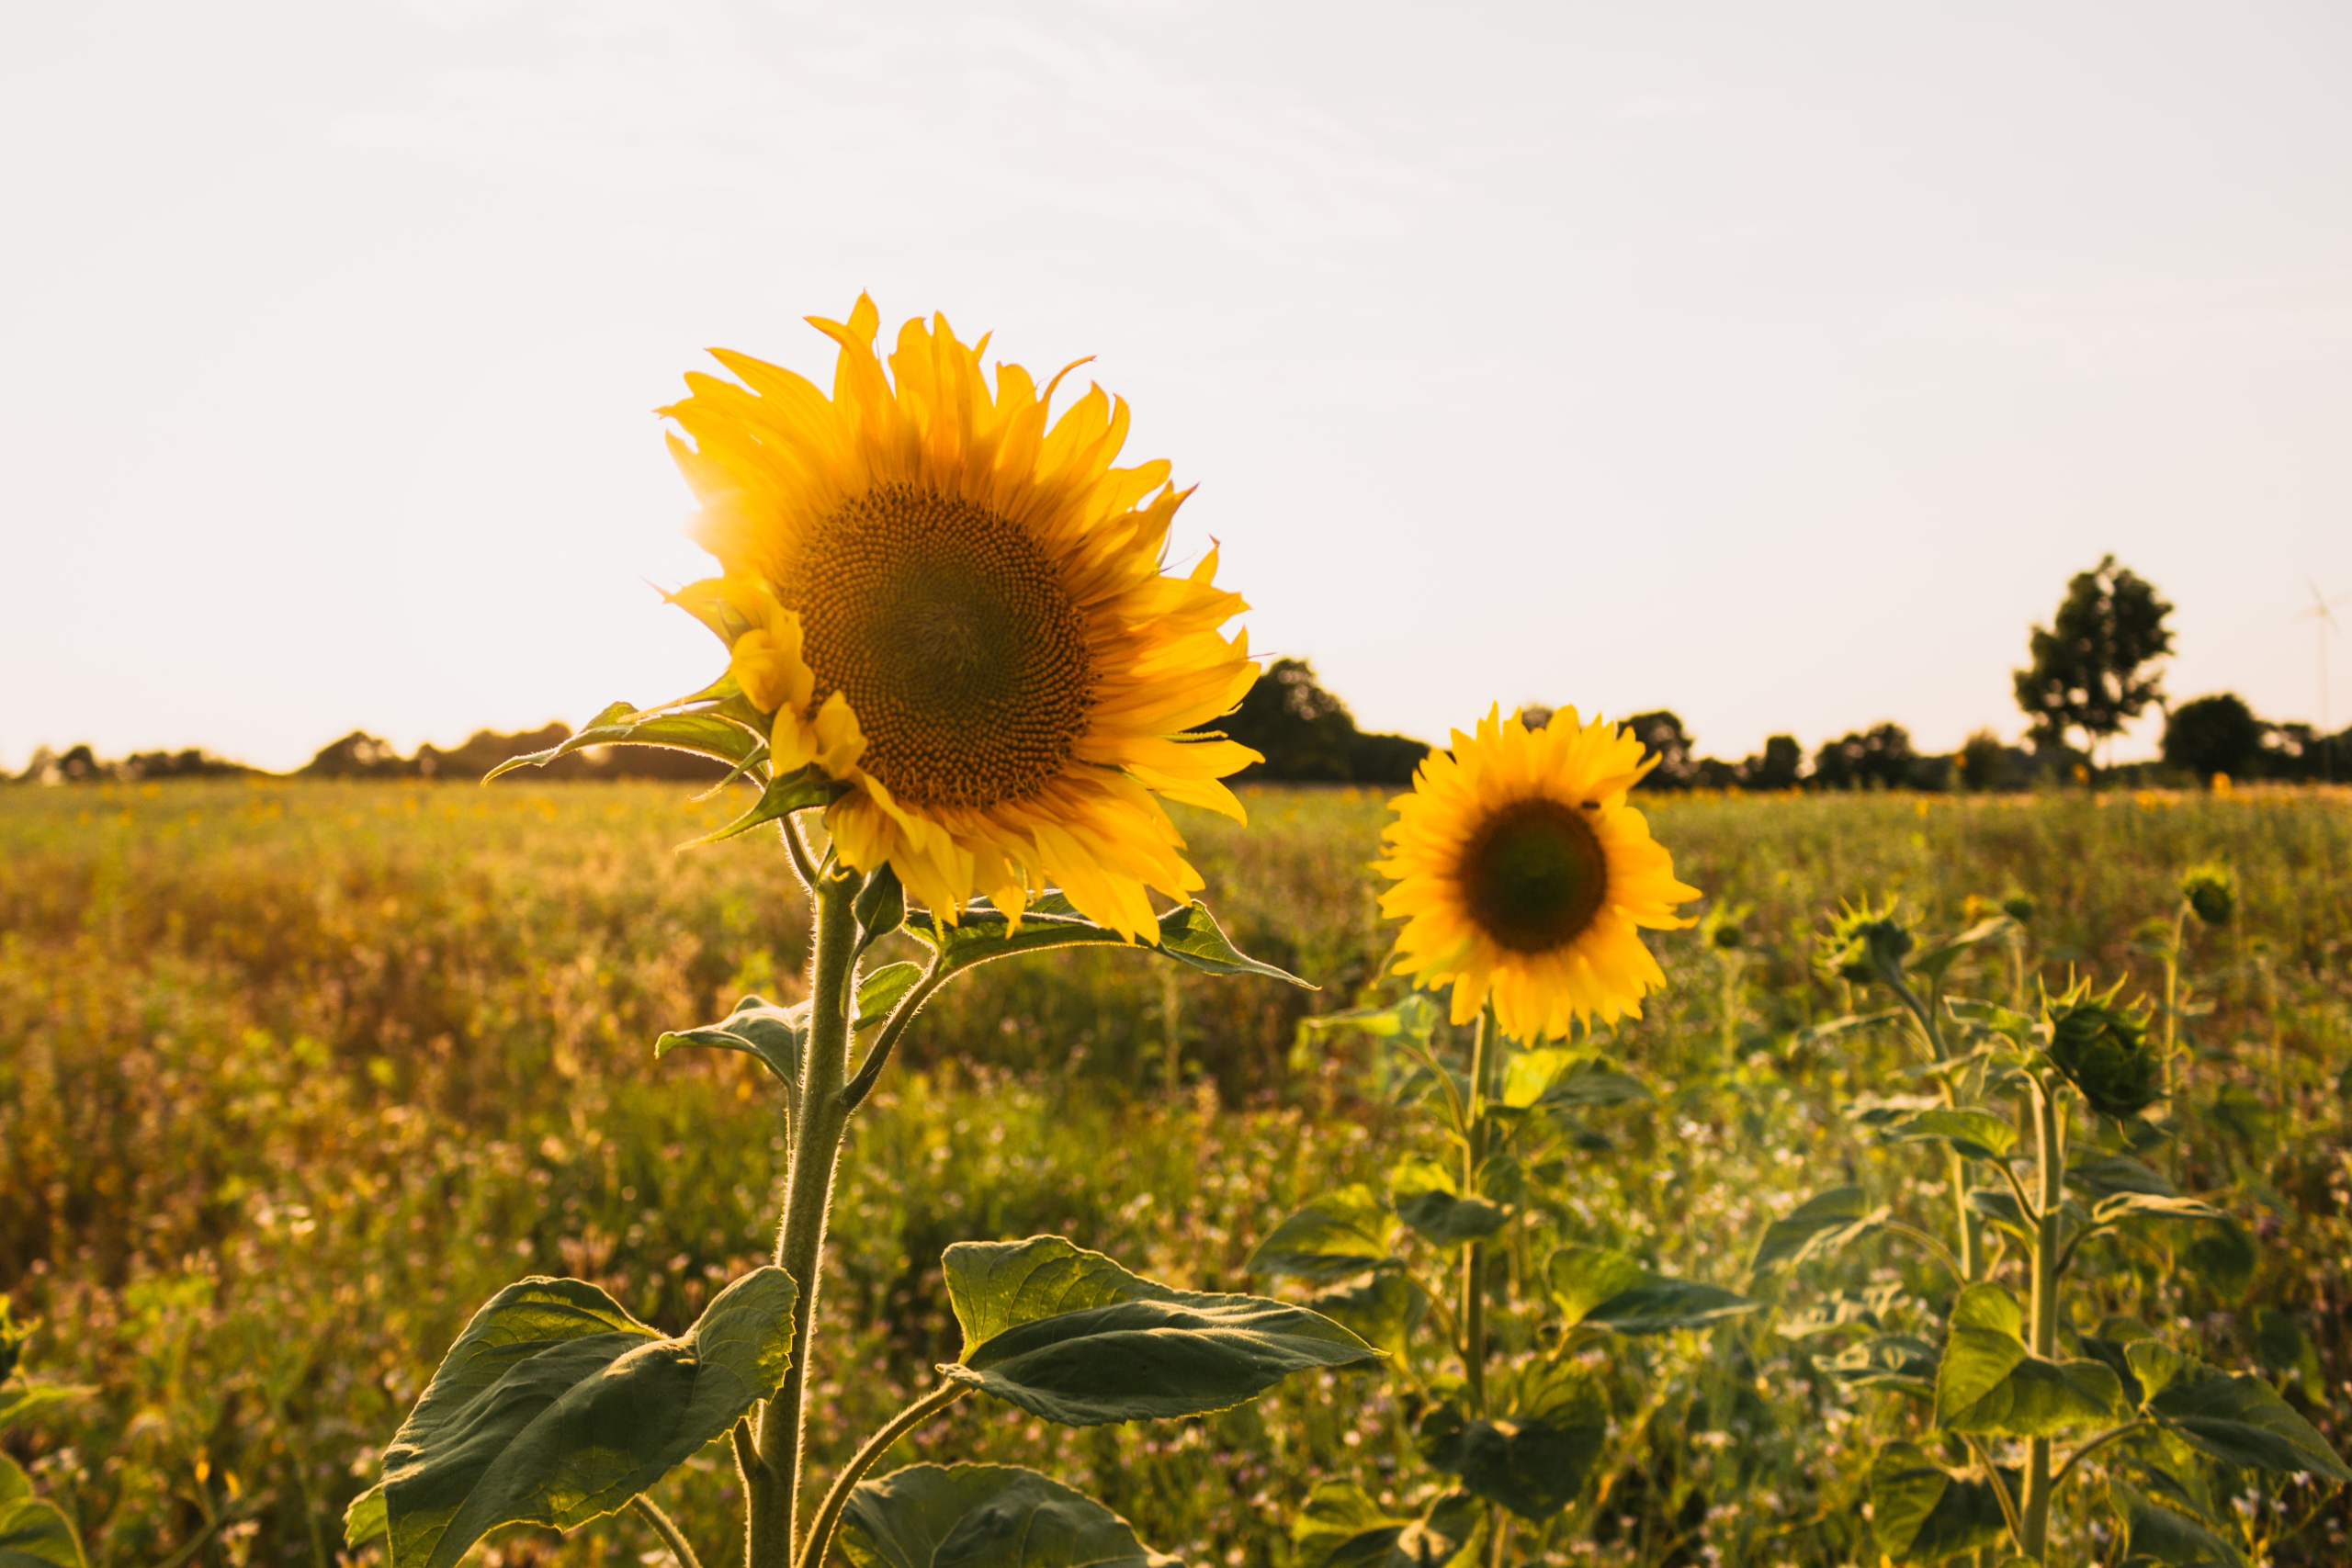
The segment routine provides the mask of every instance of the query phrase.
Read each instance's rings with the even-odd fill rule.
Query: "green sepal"
[[[1121,935],[1083,917],[1060,892],[1047,891],[1023,911],[1017,930],[1012,930],[1005,915],[982,897],[967,905],[958,922],[946,924],[933,911],[917,910],[906,915],[904,929],[940,953],[944,972],[952,973],[1012,954],[1080,944],[1128,944]],[[1158,918],[1158,943],[1144,948],[1196,970],[1217,976],[1250,976],[1278,979],[1306,989],[1317,988],[1286,971],[1249,957],[1232,945],[1204,903],[1195,900]]]
[[[1465,1490],[1539,1524],[1559,1512],[1577,1497],[1602,1451],[1608,1428],[1608,1400],[1595,1374],[1572,1357],[1532,1363],[1494,1391],[1508,1414],[1500,1418],[1473,1418],[1452,1399],[1437,1404],[1420,1420],[1416,1443],[1424,1460],[1442,1472],[1457,1475]]]
[[[1445,1164],[1416,1156],[1406,1156],[1392,1168],[1388,1186],[1391,1204],[1398,1217],[1422,1237],[1441,1247],[1454,1247],[1495,1234],[1507,1221],[1509,1216],[1501,1207],[1479,1196],[1460,1196],[1455,1178]]]
[[[942,1373],[1044,1418],[1073,1427],[1203,1414],[1240,1404],[1295,1371],[1344,1366],[1376,1359],[1380,1353],[1345,1327],[1306,1308],[1261,1297],[1181,1292],[1136,1277],[1103,1256],[1051,1235],[1016,1242],[956,1244],[942,1257],[947,1291],[966,1341],[959,1361],[939,1367]]]
[[[681,849],[699,847],[739,836],[760,825],[784,818],[800,810],[831,804],[844,788],[812,763],[792,772],[769,778],[759,799],[748,811],[717,830],[682,844]]]
[[[2235,1547],[2194,1519],[2154,1502],[2123,1480],[2111,1478],[2109,1484],[2110,1502],[2126,1522],[2127,1539],[2121,1568],[2243,1568],[2244,1559]]]
[[[727,1018],[716,1023],[662,1034],[653,1046],[657,1059],[680,1046],[695,1045],[743,1052],[755,1057],[789,1089],[797,1089],[797,1074],[806,1045],[809,1009],[806,1001],[780,1008],[755,995],[743,997]]]
[[[840,1543],[856,1568],[1182,1568],[1178,1561],[1145,1548],[1128,1523],[1102,1504],[1030,1469],[1008,1465],[922,1463],[856,1485],[842,1510]]]
[[[2265,1381],[2253,1375],[2225,1373],[2193,1359],[2182,1359],[2168,1377],[2159,1377],[2154,1357],[2142,1381],[2154,1390],[2146,1400],[2146,1411],[2196,1450],[2224,1464],[2280,1472],[2308,1472],[2336,1483],[2352,1483],[2352,1472],[2330,1444]],[[2137,1371],[2143,1358],[2134,1353],[2132,1362]]]
[[[506,760],[485,775],[485,784],[525,766],[544,766],[564,756],[591,747],[618,744],[645,745],[695,753],[743,769],[756,768],[767,743],[763,735],[711,709],[689,713],[662,712],[633,717],[640,711],[622,701],[608,705],[573,734],[550,749]]]
[[[1414,1519],[1389,1515],[1359,1485],[1347,1482],[1324,1482],[1314,1488],[1293,1528],[1294,1568],[1462,1568],[1476,1561],[1484,1506],[1467,1493],[1455,1490],[1440,1495]]]
[[[453,1568],[485,1533],[518,1521],[566,1529],[622,1507],[729,1427],[780,1384],[789,1365],[796,1288],[784,1269],[764,1267],[736,1280],[714,1299],[687,1335],[669,1339],[632,1317],[605,1292],[584,1281],[536,1278],[507,1287],[475,1314],[384,1455],[384,1495],[391,1568]]]
[[[2114,1371],[2098,1359],[2052,1360],[2032,1355],[2022,1337],[2023,1312],[1999,1285],[1976,1284],[1963,1289],[1951,1310],[1948,1339],[1936,1381],[1936,1417],[1939,1427],[1960,1432],[1995,1432],[2023,1437],[2044,1437],[2114,1420],[2125,1412],[2121,1386]]]
[[[1549,1258],[1544,1273],[1547,1292],[1569,1325],[1583,1325],[1627,1336],[1640,1336],[1705,1327],[1759,1309],[1761,1303],[1718,1287],[1664,1276],[1647,1269],[1624,1253],[1596,1246],[1577,1245],[1561,1247]]]
[[[1362,1280],[1318,1292],[1305,1303],[1308,1309],[1339,1323],[1370,1345],[1400,1361],[1407,1356],[1410,1337],[1429,1311],[1429,1296],[1398,1261],[1387,1259]]]
[[[1873,1458],[1867,1483],[1872,1533],[1882,1551],[1899,1562],[1933,1562],[2003,1542],[2007,1535],[2006,1517],[1991,1481],[1963,1479],[1951,1473],[1917,1445],[1901,1441],[1883,1444]],[[2013,1504],[2021,1492],[2020,1475],[2015,1471],[2003,1471]]]
[[[1811,1258],[1826,1255],[1879,1229],[1892,1214],[1886,1206],[1871,1207],[1865,1190],[1858,1186],[1843,1186],[1823,1191],[1805,1201],[1794,1212],[1769,1224],[1749,1264],[1750,1274],[1760,1274],[1775,1269],[1796,1266]]]
[[[1295,1277],[1325,1283],[1343,1280],[1372,1270],[1388,1259],[1395,1221],[1386,1204],[1367,1185],[1351,1184],[1317,1196],[1307,1206],[1285,1218],[1258,1245],[1243,1266],[1248,1272]]]

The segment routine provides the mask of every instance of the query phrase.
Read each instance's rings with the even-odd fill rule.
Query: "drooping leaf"
[[[933,911],[918,910],[906,915],[904,929],[941,953],[944,970],[952,973],[1013,954],[1081,944],[1124,944],[1122,936],[1084,918],[1059,892],[1047,892],[1023,913],[1017,931],[1011,929],[1004,914],[981,898],[967,905],[958,923],[944,923]],[[1317,987],[1287,972],[1247,956],[1232,945],[1204,903],[1197,900],[1159,917],[1159,943],[1146,949],[1205,974],[1275,978],[1309,990]]]
[[[1815,1195],[1789,1214],[1769,1225],[1749,1265],[1751,1273],[1759,1274],[1781,1268],[1796,1266],[1815,1257],[1823,1256],[1875,1231],[1885,1223],[1891,1211],[1883,1206],[1872,1209],[1862,1188],[1846,1185]]]
[[[1005,1464],[911,1465],[855,1486],[842,1512],[841,1543],[856,1568],[1182,1568],[1178,1562],[1142,1546],[1129,1524],[1103,1505],[1032,1470]]]
[[[2158,1563],[2169,1568],[2243,1568],[2244,1559],[2233,1546],[2187,1516],[2157,1504],[2120,1478],[2109,1480],[2109,1495],[2117,1512],[2125,1517],[2128,1534],[2124,1558],[2127,1568],[2151,1568]]]
[[[967,1337],[962,1358],[941,1371],[1046,1419],[1074,1426],[1202,1414],[1240,1404],[1295,1371],[1374,1360],[1380,1353],[1346,1328],[1306,1308],[1259,1297],[1179,1292],[1134,1276],[1110,1260],[1056,1235],[1018,1242],[956,1244],[943,1258],[951,1302]]]
[[[2128,1156],[2108,1155],[2081,1160],[2071,1165],[2064,1175],[2065,1185],[2097,1201],[2127,1192],[2163,1198],[2177,1197],[2177,1189],[2166,1177]]]
[[[1872,1335],[1836,1354],[1817,1360],[1815,1365],[1849,1387],[1891,1389],[1926,1398],[1932,1398],[1939,1360],[1936,1347],[1914,1336],[1889,1333]]]
[[[1988,1186],[1970,1189],[1967,1194],[1967,1205],[1971,1210],[2030,1244],[2035,1235],[2035,1225],[2022,1209],[2012,1192]]]
[[[1797,1032],[1792,1043],[1799,1046],[1826,1044],[1846,1034],[1894,1021],[1903,1016],[1901,1008],[1894,1008],[1861,1015],[1847,1015],[1812,1024]]]
[[[1391,1516],[1356,1483],[1344,1482],[1325,1482],[1315,1488],[1292,1529],[1295,1568],[1451,1568],[1475,1561],[1482,1506],[1465,1492],[1450,1492],[1438,1496],[1417,1520]]]
[[[1456,1179],[1449,1168],[1437,1161],[1408,1156],[1392,1168],[1389,1184],[1390,1201],[1398,1217],[1423,1237],[1442,1247],[1455,1247],[1490,1235],[1502,1227],[1509,1216],[1503,1209],[1485,1198],[1460,1196]]]
[[[1363,1280],[1317,1293],[1306,1302],[1306,1307],[1341,1325],[1367,1343],[1401,1360],[1407,1354],[1410,1337],[1428,1311],[1429,1298],[1400,1264],[1387,1259]]]
[[[579,730],[556,746],[538,752],[508,759],[485,776],[485,784],[525,766],[541,766],[589,747],[619,744],[642,745],[687,751],[739,766],[755,764],[756,754],[765,750],[766,741],[749,728],[711,710],[661,713],[632,719],[637,710],[628,703],[617,702],[607,705]]]
[[[662,1034],[654,1044],[657,1058],[678,1047],[691,1045],[733,1050],[752,1055],[787,1087],[797,1086],[798,1070],[806,1044],[809,1007],[806,1001],[780,1008],[755,995],[743,997],[727,1018],[716,1023]]]
[[[20,1376],[0,1389],[0,1430],[29,1421],[45,1409],[93,1396],[97,1392],[95,1387],[42,1381],[38,1382]]]
[[[1622,1070],[1607,1057],[1550,1046],[1518,1054],[1504,1064],[1499,1104],[1508,1109],[1522,1109],[1552,1113],[1654,1100],[1656,1097],[1640,1079]]]
[[[2352,1483],[2352,1471],[2326,1440],[2264,1380],[2249,1375],[2225,1373],[2191,1359],[2148,1398],[2146,1408],[2191,1447],[2225,1464],[2283,1472],[2308,1472],[2338,1483]]]
[[[1367,1186],[1352,1184],[1324,1194],[1282,1222],[1254,1250],[1244,1266],[1248,1272],[1295,1277],[1327,1282],[1346,1279],[1372,1269],[1388,1258],[1395,1221],[1385,1203]]]
[[[1514,1381],[1498,1381],[1497,1406],[1509,1412],[1498,1417],[1473,1418],[1454,1401],[1440,1403],[1422,1418],[1416,1439],[1420,1453],[1434,1469],[1459,1476],[1464,1489],[1536,1523],[1550,1517],[1577,1498],[1602,1450],[1608,1427],[1608,1401],[1594,1374],[1574,1359],[1529,1364]]]
[[[2006,1517],[1990,1480],[1965,1480],[1946,1471],[1917,1446],[1905,1442],[1883,1444],[1873,1460],[1868,1481],[1871,1529],[1881,1551],[1899,1562],[1930,1563],[1996,1544],[2007,1538]],[[2014,1501],[2018,1490],[2018,1475],[2013,1472],[2005,1474]]]
[[[2023,1315],[2014,1300],[1998,1285],[1978,1284],[1963,1289],[1952,1307],[1947,1343],[1935,1384],[1937,1424],[1951,1430],[2042,1437],[2111,1421],[2123,1411],[2121,1388],[2115,1372],[2097,1359],[2051,1360],[2032,1355],[2021,1337]]]
[[[796,1287],[783,1269],[764,1267],[730,1283],[684,1337],[670,1339],[634,1319],[599,1289],[579,1280],[532,1279],[503,1290],[469,1323],[384,1456],[384,1495],[392,1568],[452,1568],[487,1531],[515,1521],[567,1528],[619,1508],[728,1428],[780,1383],[789,1362]]]
[[[1548,1292],[1569,1325],[1583,1325],[1629,1336],[1649,1335],[1707,1326],[1759,1309],[1760,1303],[1719,1287],[1658,1275],[1625,1254],[1595,1246],[1571,1246],[1558,1249],[1547,1262],[1544,1278]]]
[[[2117,1375],[2126,1408],[2136,1410],[2145,1398],[2145,1390],[2130,1361],[2130,1345],[2151,1338],[2150,1331],[2135,1319],[2113,1314],[2101,1323],[2097,1332],[2076,1335],[2078,1346],[2084,1355],[2106,1365]]]
[[[1951,1145],[1968,1158],[1995,1161],[2006,1156],[2017,1142],[2017,1129],[2009,1120],[1983,1111],[1971,1110],[1936,1109],[1916,1114],[1885,1128],[1881,1135],[1886,1142],[1938,1142]]]
[[[687,842],[680,848],[699,847],[739,836],[761,825],[784,818],[800,810],[828,805],[841,793],[842,787],[813,764],[768,779],[760,797],[747,811],[721,828]]]
[[[1922,1112],[1940,1108],[1944,1103],[1940,1096],[1929,1094],[1884,1095],[1867,1093],[1857,1097],[1844,1111],[1847,1118],[1858,1125],[1882,1130],[1907,1120]]]

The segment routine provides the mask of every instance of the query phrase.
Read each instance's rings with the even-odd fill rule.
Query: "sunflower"
[[[1570,707],[1536,730],[1492,708],[1474,737],[1453,732],[1451,753],[1431,752],[1417,773],[1414,790],[1390,803],[1397,817],[1384,835],[1390,856],[1374,868],[1396,882],[1381,898],[1384,914],[1408,920],[1398,939],[1398,969],[1430,988],[1453,983],[1452,1021],[1468,1023],[1491,996],[1501,1032],[1529,1041],[1565,1034],[1575,1018],[1639,1016],[1639,998],[1665,979],[1636,930],[1682,927],[1674,907],[1702,895],[1674,878],[1669,852],[1651,839],[1644,816],[1625,804],[1627,792],[1648,770],[1642,745],[1630,732],[1600,721],[1583,727]]]
[[[1190,734],[1231,709],[1257,675],[1243,636],[1220,632],[1245,602],[1214,584],[1215,549],[1186,575],[1163,573],[1161,557],[1179,502],[1165,460],[1114,468],[1130,423],[1126,405],[1095,388],[1049,422],[1056,377],[1042,391],[1021,367],[1000,363],[991,389],[975,345],[957,341],[944,318],[906,322],[884,369],[874,304],[861,296],[846,324],[811,318],[840,347],[831,397],[793,373],[731,352],[713,351],[735,381],[690,373],[688,398],[662,411],[679,426],[671,449],[701,504],[689,534],[718,559],[723,573],[673,594],[729,644],[729,674],[768,721],[771,764],[779,774],[812,764],[844,787],[824,818],[839,859],[862,871],[890,863],[910,892],[952,921],[976,893],[1014,916],[1051,885],[1088,917],[1132,939],[1157,935],[1147,887],[1183,899],[1202,886],[1161,797],[1244,817],[1223,778],[1259,758],[1239,743]]]

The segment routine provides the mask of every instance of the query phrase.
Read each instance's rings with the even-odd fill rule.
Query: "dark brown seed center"
[[[1459,874],[1473,921],[1493,941],[1510,951],[1530,953],[1552,951],[1572,941],[1589,926],[1601,905],[1607,884],[1605,854],[1583,813],[1563,802],[1539,797],[1508,805],[1487,818],[1464,851]]]

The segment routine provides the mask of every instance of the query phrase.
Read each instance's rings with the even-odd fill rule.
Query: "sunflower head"
[[[1899,919],[1897,903],[1891,898],[1882,908],[1865,899],[1861,904],[1842,908],[1828,931],[1817,938],[1815,963],[1822,975],[1860,985],[1876,981],[1894,984],[1901,980],[1903,962],[1914,946],[1911,932]]]
[[[886,364],[875,346],[879,315],[863,296],[846,323],[813,321],[840,346],[831,395],[791,372],[732,353],[715,352],[735,380],[689,374],[690,396],[663,411],[679,427],[672,450],[702,504],[692,535],[718,559],[723,573],[674,594],[729,645],[729,676],[765,725],[775,773],[814,767],[842,787],[826,818],[838,857],[855,869],[891,864],[909,891],[951,921],[976,893],[1015,915],[1050,884],[1089,917],[1134,939],[1157,931],[1147,886],[1181,899],[1202,885],[1160,801],[1174,798],[1242,817],[1222,779],[1258,758],[1244,746],[1195,732],[1232,707],[1257,674],[1243,637],[1220,631],[1244,603],[1214,584],[1215,550],[1185,576],[1162,571],[1162,552],[1180,501],[1164,461],[1114,467],[1129,422],[1125,406],[1094,388],[1055,419],[1047,412],[1057,377],[1041,390],[1020,366],[998,365],[993,383],[943,319],[906,322]]]
[[[1665,978],[1637,931],[1686,925],[1674,908],[1701,895],[1673,878],[1670,854],[1652,839],[1643,815],[1626,805],[1627,793],[1647,770],[1639,740],[1612,724],[1583,724],[1569,707],[1535,730],[1492,709],[1472,736],[1454,731],[1450,752],[1433,752],[1421,763],[1413,790],[1391,802],[1396,818],[1385,832],[1388,856],[1374,867],[1396,883],[1382,897],[1383,912],[1407,922],[1398,939],[1399,970],[1430,987],[1451,984],[1453,1021],[1467,1022],[1491,998],[1503,1032],[1528,1041],[1565,1034],[1574,1020],[1639,1015],[1639,999]]]
[[[2120,1120],[2138,1114],[2163,1097],[2161,1053],[2146,1037],[2150,1009],[2120,1006],[2115,999],[2120,988],[2093,996],[2086,984],[2045,1003],[2049,1058],[2076,1088],[2095,1112]]]
[[[2180,887],[2182,897],[2201,922],[2211,927],[2227,924],[2234,911],[2235,878],[2229,867],[2216,863],[2207,863],[2191,868],[2181,877]]]

